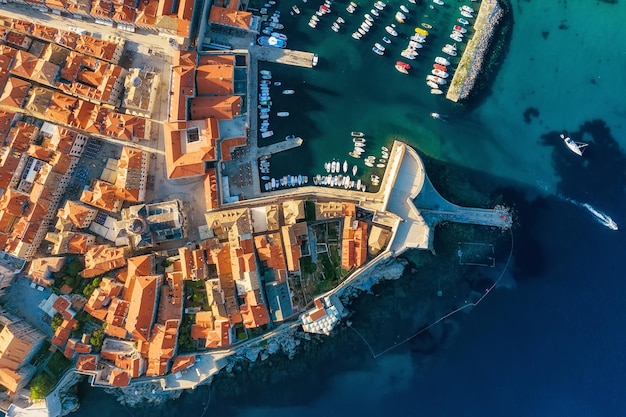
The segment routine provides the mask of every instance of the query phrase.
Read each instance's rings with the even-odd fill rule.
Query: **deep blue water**
[[[210,397],[207,415],[272,416],[366,415],[481,416],[541,417],[545,416],[592,417],[626,415],[624,322],[626,317],[623,301],[626,291],[622,263],[626,242],[623,231],[614,232],[602,226],[583,208],[565,200],[584,201],[605,212],[626,229],[626,155],[626,129],[624,125],[626,80],[618,70],[626,67],[623,41],[626,30],[619,20],[626,15],[626,3],[576,0],[544,2],[513,0],[514,28],[509,50],[488,95],[474,108],[460,108],[429,97],[416,97],[412,109],[394,120],[391,116],[408,103],[390,103],[402,94],[392,93],[352,98],[355,107],[345,108],[345,113],[323,116],[325,107],[347,98],[316,86],[316,77],[328,84],[327,74],[302,73],[312,88],[302,105],[308,113],[297,116],[305,128],[315,120],[324,122],[305,131],[316,145],[308,145],[310,172],[343,148],[332,150],[335,142],[329,131],[343,118],[347,119],[346,132],[364,125],[383,144],[392,136],[404,135],[423,155],[445,164],[482,194],[496,196],[516,210],[513,260],[507,275],[508,288],[495,289],[477,308],[453,318],[459,329],[445,347],[424,353],[408,345],[373,360],[360,340],[350,332],[323,341],[319,355],[293,360],[293,372],[259,383],[254,374],[237,379],[239,396],[230,396],[201,388],[164,407],[127,410],[101,391],[87,390],[76,416],[159,415],[201,416]],[[576,139],[592,143],[582,159],[567,151],[557,136],[565,129]],[[296,34],[322,50],[334,51],[330,39]],[[432,108],[455,116],[446,124],[436,124],[426,116]],[[384,294],[367,302],[371,310],[384,305]],[[428,279],[427,272],[421,271],[409,279]],[[373,67],[372,74],[383,78],[383,70]],[[385,121],[375,120],[376,114],[385,114]],[[338,66],[358,65],[341,61]]]

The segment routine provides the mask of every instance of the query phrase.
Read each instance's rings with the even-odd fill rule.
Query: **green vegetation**
[[[47,367],[50,372],[53,373],[56,378],[58,378],[68,369],[71,364],[70,360],[64,357],[61,351],[56,351],[52,356],[48,362]]]
[[[235,327],[235,332],[236,340],[238,341],[242,341],[247,339],[248,337],[246,333],[245,329],[241,323],[238,323]]]
[[[308,274],[313,274],[317,269],[316,265],[312,263],[312,259],[309,255],[305,257],[301,257],[300,260],[300,267],[302,272]]]
[[[182,323],[179,330],[178,341],[178,347],[181,352],[192,352],[198,349],[195,341],[191,337],[191,327],[193,323],[195,315],[185,315]]]
[[[316,220],[315,207],[315,203],[312,201],[307,199],[304,203],[305,213],[305,221],[308,222],[312,222]]]
[[[95,277],[90,283],[85,286],[83,290],[83,294],[88,298],[89,298],[95,289],[99,287],[101,280],[102,282],[102,277]]]
[[[174,263],[169,258],[165,258],[160,264],[163,268],[166,268],[172,265]]]
[[[58,273],[55,274],[55,282],[53,287],[58,291],[63,285],[67,285],[74,290],[80,287],[84,279],[79,275],[84,268],[82,262],[78,258],[74,258],[65,264]]]
[[[89,342],[92,346],[94,352],[99,352],[102,346],[103,341],[104,337],[104,332],[102,328],[101,328],[94,330],[89,340]]]
[[[56,313],[52,319],[51,323],[51,327],[54,332],[60,327],[63,321],[63,320],[62,316],[58,313]]]
[[[51,376],[44,372],[42,372],[35,376],[30,383],[31,398],[36,400],[45,398],[46,395],[53,389],[55,384],[55,380]]]
[[[40,365],[47,358],[50,353],[49,349],[51,345],[48,341],[44,341],[43,345],[41,347],[31,360],[30,364],[36,367]]]
[[[337,275],[338,261],[338,255],[332,259],[326,254],[321,254],[319,258],[321,262],[324,275],[323,279],[320,280],[318,284],[317,291],[319,293],[323,293],[328,291],[337,286],[341,281],[341,276]]]

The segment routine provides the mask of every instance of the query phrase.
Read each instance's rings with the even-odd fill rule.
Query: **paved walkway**
[[[249,48],[251,54],[259,60],[309,68],[313,67],[312,63],[314,55],[313,53],[301,51],[254,45]]]

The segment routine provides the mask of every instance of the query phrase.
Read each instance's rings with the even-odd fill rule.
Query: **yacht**
[[[360,40],[361,39],[363,35],[362,34],[358,32],[354,32],[352,35],[352,39],[353,38],[357,40]]]
[[[399,11],[395,15],[395,20],[399,23],[404,23],[406,19],[406,15]]]
[[[351,131],[351,136],[354,138],[361,138],[365,136],[363,132],[353,131],[352,133]]]
[[[386,48],[379,43],[375,43],[375,47],[376,47],[384,52]]]
[[[344,160],[342,168],[343,168],[343,172],[346,173],[347,173],[348,169],[348,162],[345,160]]]
[[[380,15],[379,11],[376,9],[374,8],[370,10],[370,13],[376,17],[379,17]]]
[[[431,89],[430,93],[434,95],[439,95],[443,94],[443,91],[439,89]]]
[[[417,52],[416,52],[412,50],[406,49],[401,52],[401,56],[407,59],[413,60],[418,56]]]
[[[580,156],[582,156],[584,150],[588,145],[587,143],[577,142],[573,141],[570,137],[564,134],[559,135],[566,145],[571,151]]]
[[[447,67],[443,65],[439,64],[435,64],[434,63],[433,68],[438,69],[442,71],[447,72]]]
[[[469,13],[473,13],[475,12],[474,9],[466,5],[462,5],[460,8],[461,11],[465,11]]]
[[[471,18],[475,17],[472,14],[472,13],[465,11],[461,11],[461,15],[464,17]]]
[[[364,19],[370,22],[373,22],[374,20],[371,16],[371,15],[366,13],[364,16],[366,18]]]
[[[430,72],[432,72],[432,74],[441,78],[448,78],[449,74],[445,72],[438,69],[434,69]]]
[[[470,22],[463,18],[458,18],[458,20],[457,21],[463,25],[468,25],[469,23]]]
[[[427,81],[427,83],[426,83],[429,87],[434,89],[435,88],[439,88],[439,85],[436,83],[432,81]]]
[[[450,65],[450,61],[442,57],[438,56],[435,58],[435,62],[438,64],[448,66],[446,65]]]
[[[462,36],[457,32],[453,32],[450,36],[451,39],[457,42],[462,42],[463,40]]]
[[[352,172],[353,176],[356,176],[358,169],[356,165],[355,164],[352,168]]]
[[[409,9],[404,5],[400,5],[400,10],[403,12],[408,14],[409,13]]]
[[[348,153],[348,155],[354,158],[358,158],[357,159],[361,157],[361,154],[353,151],[352,151]]]

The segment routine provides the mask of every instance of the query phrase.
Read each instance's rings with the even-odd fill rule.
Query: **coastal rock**
[[[143,383],[135,383],[127,387],[108,390],[109,393],[112,393],[121,404],[131,407],[136,407],[148,404],[153,405],[159,405],[173,399],[179,398],[182,393],[180,390],[173,390],[163,391],[159,385],[149,382]]]
[[[340,296],[341,302],[347,302],[357,296],[361,292],[370,292],[372,287],[378,283],[387,280],[397,280],[403,276],[405,268],[409,262],[402,258],[389,258],[382,261],[363,273],[353,282],[341,292]]]

